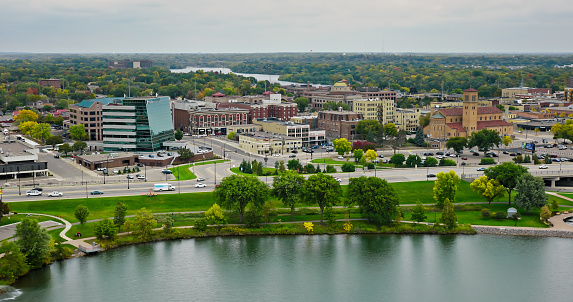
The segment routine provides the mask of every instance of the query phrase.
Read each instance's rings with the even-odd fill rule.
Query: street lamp
[[[20,168],[18,165],[17,170],[18,180],[19,182],[18,187],[19,191],[19,195],[21,195],[21,177],[19,176]]]
[[[106,164],[106,170],[105,172],[107,173],[103,173],[104,179],[104,184],[106,184],[106,174],[108,173],[109,169],[109,154],[107,155]]]
[[[216,159],[214,162],[214,173],[215,171],[214,176],[215,176],[214,179],[214,184],[216,185],[217,176],[216,169]]]
[[[267,166],[268,158],[266,154],[264,160],[265,164],[265,168],[267,168]],[[268,186],[268,176],[266,172],[265,174],[265,181],[267,184]]]
[[[145,182],[147,182],[146,172],[147,162],[144,163],[145,167],[145,173],[144,171],[145,175]]]

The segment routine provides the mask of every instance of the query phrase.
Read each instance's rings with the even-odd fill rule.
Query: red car
[[[467,157],[463,157],[462,160],[467,160],[468,158]]]

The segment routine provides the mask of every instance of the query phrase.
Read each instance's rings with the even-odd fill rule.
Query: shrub
[[[436,158],[432,157],[427,157],[425,161],[425,166],[429,167],[433,167],[437,166],[438,162]]]
[[[354,164],[350,163],[344,163],[341,168],[342,172],[355,172],[355,168]],[[327,169],[328,171],[328,168]]]
[[[208,227],[207,228],[207,223],[205,219],[197,219],[199,220],[195,221],[194,228],[201,232],[206,231]]]
[[[373,163],[367,163],[366,166],[368,169],[374,169],[375,168],[375,164]]]
[[[486,218],[491,217],[491,213],[489,209],[485,208],[481,210],[482,217]]]
[[[480,165],[488,165],[495,164],[495,159],[491,158],[482,158],[480,162]]]
[[[507,214],[504,212],[496,212],[493,217],[493,218],[498,219],[503,219],[507,218]]]
[[[334,224],[336,221],[336,215],[333,209],[332,208],[328,208],[324,210],[324,219],[330,224]]]
[[[256,211],[251,210],[247,212],[246,211],[244,219],[245,223],[245,224],[247,228],[259,228],[262,221],[262,214]]]
[[[441,158],[443,159],[440,159],[439,165],[442,166],[455,166],[457,165],[455,161],[451,159]]]
[[[523,157],[520,155],[519,155],[514,158],[513,159],[514,162],[517,163],[523,163]]]
[[[524,163],[531,163],[531,159],[529,155],[525,155],[524,160],[523,158]]]
[[[335,167],[331,165],[327,165],[326,169],[326,173],[336,173],[336,169]]]

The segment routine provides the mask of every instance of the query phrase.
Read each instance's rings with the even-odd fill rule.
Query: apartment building
[[[395,112],[394,118],[394,122],[398,130],[403,130],[413,132],[417,130],[419,126],[419,120],[421,115],[421,111],[419,108],[409,109],[402,109],[398,108]]]
[[[103,106],[116,102],[120,102],[124,99],[123,97],[117,98],[105,98],[85,100],[77,104],[69,104],[69,120],[67,124],[68,126],[83,124],[85,128],[89,140],[98,141],[103,141],[103,116],[102,114]]]
[[[248,115],[250,110],[244,109],[236,109],[226,108],[224,109],[210,109],[190,111],[188,112],[189,116],[189,123],[188,132],[195,135],[213,135],[211,134],[220,135],[227,135],[229,126],[244,125],[249,124]]]
[[[277,135],[293,137],[301,138],[302,144],[304,146],[308,146],[310,141],[309,136],[310,126],[302,124],[296,124],[293,122],[287,122],[281,121],[275,118],[271,118],[267,119],[259,119],[253,120],[254,125],[255,124],[261,125],[264,132],[272,133]]]
[[[318,125],[319,129],[324,129],[326,138],[336,139],[337,138],[345,138],[348,140],[356,140],[362,138],[356,131],[356,127],[359,121],[363,119],[363,114],[350,111],[339,111],[322,111],[318,113]]]
[[[301,149],[303,145],[301,137],[293,137],[277,135],[264,132],[257,132],[255,133],[239,135],[239,147],[249,153],[261,155],[284,154],[292,151]]]
[[[395,111],[395,101],[388,99],[383,99],[375,98],[373,99],[364,99],[356,100],[355,99],[352,112],[362,113],[364,120],[378,120],[382,124],[395,123],[394,117]]]

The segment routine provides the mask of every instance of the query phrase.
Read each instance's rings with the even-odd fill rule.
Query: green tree
[[[33,130],[38,124],[37,122],[33,121],[27,121],[20,123],[18,127],[21,132],[26,135],[31,135]]]
[[[183,138],[184,134],[183,133],[180,129],[177,129],[174,133],[174,138],[179,141]]]
[[[206,211],[205,211],[204,215],[207,222],[212,225],[217,225],[219,228],[227,223],[224,213],[223,209],[216,203]]]
[[[19,247],[21,252],[26,256],[27,262],[33,270],[45,264],[48,260],[48,256],[50,251],[50,244],[51,236],[46,231],[46,229],[40,227],[38,220],[26,217],[16,226],[15,239],[16,237],[16,243]]]
[[[233,175],[224,178],[216,189],[213,194],[215,200],[225,208],[238,211],[240,216],[240,223],[243,223],[243,217],[246,205],[250,204],[252,209],[260,209],[268,198],[269,193],[269,189],[267,185],[256,178],[251,176]]]
[[[527,172],[527,168],[517,164],[509,162],[504,162],[504,163],[485,169],[484,174],[490,179],[494,179],[498,181],[505,188],[508,193],[508,203],[511,207],[511,194],[512,190],[516,187],[517,181],[523,174]]]
[[[77,141],[73,144],[72,149],[75,151],[79,151],[80,153],[84,152],[82,151],[87,148],[87,143],[82,141]]]
[[[412,210],[411,219],[414,221],[418,222],[422,222],[426,220],[427,218],[427,216],[425,214],[425,209],[423,205],[420,201],[417,201],[416,205]]]
[[[420,166],[422,161],[420,157],[421,156],[419,156],[415,154],[410,154],[406,160],[406,165],[410,167]]]
[[[421,115],[419,119],[419,125],[423,128],[429,125],[430,123],[430,113],[429,113],[425,115]]]
[[[19,246],[15,243],[7,240],[3,240],[0,246],[0,254],[3,254],[3,256],[0,260],[0,280],[3,283],[11,284],[15,282],[18,278],[26,274],[30,270],[30,266],[26,262],[26,257],[21,251]]]
[[[414,143],[419,147],[422,147],[426,145],[422,128],[418,128],[416,132],[416,135],[414,139]]]
[[[375,177],[368,177],[362,176],[357,178],[350,178],[350,180],[347,192],[346,205],[350,205],[355,204],[359,205],[361,215],[377,225],[384,223],[390,223],[395,218],[398,213],[397,207],[399,203],[398,195],[390,184],[386,180]]]
[[[180,160],[184,162],[189,162],[195,155],[191,150],[186,148],[182,148],[177,151],[179,156]]]
[[[355,162],[359,162],[362,157],[364,154],[363,150],[361,149],[356,149],[355,151],[354,149],[353,156],[355,160]]]
[[[341,155],[347,154],[351,152],[352,148],[351,143],[346,140],[348,139],[344,138],[339,138],[341,139],[336,139],[333,141],[333,145],[338,154]]]
[[[48,124],[44,123],[40,123],[35,125],[31,132],[32,137],[36,138],[44,142],[51,136],[51,126]]]
[[[342,190],[338,181],[329,175],[319,173],[310,176],[303,184],[301,192],[301,199],[308,205],[316,204],[320,207],[321,213],[321,224],[323,221],[323,215],[325,207],[329,208],[333,205],[337,204],[342,194]]]
[[[79,221],[83,229],[83,226],[86,222],[87,218],[90,214],[90,212],[87,206],[83,205],[78,205],[75,209],[74,214],[75,218]]]
[[[362,137],[366,138],[370,135],[374,135],[378,133],[379,133],[381,125],[380,124],[377,120],[362,120],[360,121],[359,121],[356,127],[356,132],[357,132],[362,135]]]
[[[273,183],[272,195],[276,197],[283,202],[283,204],[291,209],[291,222],[293,219],[293,215],[296,204],[300,202],[300,192],[304,183],[305,179],[304,177],[293,171],[288,171],[274,178]]]
[[[59,126],[63,126],[64,118],[60,115],[54,118],[54,124]]]
[[[344,172],[355,172],[355,165],[351,163],[344,163],[341,167],[341,171]],[[327,172],[330,173],[335,173],[333,172]],[[328,171],[328,166],[327,169]]]
[[[113,221],[114,223],[118,228],[118,232],[122,231],[121,230],[121,226],[125,224],[125,218],[127,211],[127,205],[124,204],[120,202],[119,201],[116,205],[114,213],[114,217]]]
[[[446,146],[449,149],[453,149],[456,153],[460,153],[466,146],[468,141],[467,138],[463,137],[452,137],[447,141]]]
[[[152,211],[145,209],[147,208],[143,208],[137,211],[135,216],[133,220],[131,221],[130,225],[135,235],[136,235],[141,239],[150,239],[153,228],[157,225],[157,220],[153,216]]]
[[[453,171],[448,172],[440,172],[437,174],[437,178],[434,184],[433,191],[433,196],[436,201],[436,205],[443,209],[446,199],[455,202],[455,198],[458,188],[460,177]]]
[[[547,205],[545,205],[541,208],[540,215],[540,219],[544,221],[545,222],[547,222],[549,218],[550,218],[552,214]]]
[[[302,166],[298,160],[296,159],[292,159],[287,162],[287,168],[290,170],[294,170],[294,171],[298,170],[302,168]]]
[[[307,107],[309,104],[309,99],[305,97],[298,97],[294,99],[294,101],[297,105],[299,112],[304,112]]]
[[[98,239],[102,240],[105,239],[113,240],[115,238],[117,230],[115,228],[114,222],[110,219],[104,219],[97,222],[96,223],[94,227],[94,231]]]
[[[502,142],[506,147],[513,142],[513,139],[509,136],[505,135],[502,140]]]
[[[61,152],[62,152],[67,156],[68,153],[71,152],[72,152],[72,148],[68,143],[64,143],[60,146],[59,146],[58,150]]]
[[[235,140],[236,135],[235,132],[230,132],[227,136],[228,139],[231,140]]]
[[[395,154],[390,158],[390,162],[397,166],[401,166],[404,162],[405,160],[405,156],[402,154]]]
[[[88,136],[85,131],[85,127],[83,124],[79,124],[77,125],[73,125],[69,127],[69,131],[71,139],[78,141],[82,141],[88,139]]]
[[[63,142],[63,140],[61,136],[51,136],[45,140],[47,145],[51,145],[53,149],[58,144],[62,144]]]
[[[487,129],[483,129],[472,133],[468,142],[467,146],[470,147],[476,146],[481,149],[482,149],[486,152],[490,150],[494,145],[499,147],[501,140],[497,131]]]
[[[428,167],[434,167],[438,165],[438,162],[436,158],[432,157],[427,157],[425,161],[425,166]]]
[[[366,159],[370,161],[370,162],[374,161],[377,157],[377,154],[375,150],[372,150],[370,149],[366,151],[365,155]]]
[[[530,214],[529,213],[530,208],[539,208],[547,204],[548,199],[545,193],[545,187],[543,179],[539,177],[535,177],[529,173],[523,173],[518,180],[515,188],[519,193],[515,198],[515,205],[522,208],[526,208],[526,214]]]
[[[455,212],[454,207],[450,200],[446,198],[444,202],[444,204],[440,220],[447,228],[451,229],[455,227],[457,223],[457,216]]]
[[[477,191],[482,197],[488,201],[488,208],[492,207],[491,206],[491,201],[502,196],[505,192],[505,188],[495,179],[488,179],[488,177],[484,175],[474,180],[470,185],[473,191]]]

